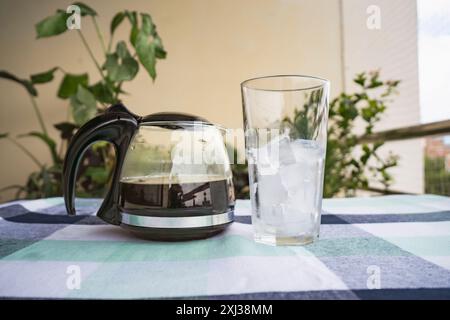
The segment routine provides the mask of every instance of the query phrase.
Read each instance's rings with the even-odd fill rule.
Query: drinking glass
[[[329,81],[311,76],[284,75],[256,78],[245,81],[241,84],[244,114],[244,125],[246,140],[246,154],[248,162],[251,201],[252,207],[252,223],[254,227],[254,237],[257,242],[275,245],[299,245],[311,243],[319,236],[323,187],[324,165],[326,149],[329,90]]]

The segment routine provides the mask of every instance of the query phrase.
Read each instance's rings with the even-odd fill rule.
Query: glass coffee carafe
[[[223,138],[225,130],[198,117],[177,113],[160,113],[142,117],[132,114],[122,105],[111,106],[104,114],[93,119],[80,128],[72,140],[65,159],[64,168],[64,196],[68,214],[75,214],[74,200],[76,175],[78,164],[85,149],[94,142],[102,140],[110,142],[114,145],[116,153],[116,163],[110,188],[97,214],[102,219],[111,224],[118,225],[142,237],[158,240],[184,240],[208,237],[222,231],[233,221],[234,195],[230,165]]]

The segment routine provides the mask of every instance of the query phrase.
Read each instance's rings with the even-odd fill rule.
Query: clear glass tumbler
[[[246,140],[246,153],[249,166],[250,192],[252,207],[252,222],[255,233],[255,241],[275,245],[300,245],[313,242],[319,235],[323,186],[324,165],[326,149],[329,90],[329,81],[315,77],[288,75],[256,78],[245,81],[241,84],[244,110],[244,125]]]

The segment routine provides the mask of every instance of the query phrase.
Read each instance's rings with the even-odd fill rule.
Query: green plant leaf
[[[139,67],[138,63],[131,55],[128,50],[124,41],[122,41],[117,44],[116,52],[112,54],[107,54],[107,59],[103,67],[107,70],[107,74],[109,79],[114,82],[128,81],[133,79],[136,75],[138,71]]]
[[[367,79],[366,75],[363,71],[363,73],[357,74],[354,80],[353,81],[357,84],[362,85],[360,86],[365,87],[365,83]]]
[[[396,87],[402,82],[399,80],[390,80],[386,82],[387,85],[391,87]]]
[[[142,21],[141,31],[143,32],[148,36],[153,35],[151,36],[156,36],[156,28],[150,15],[146,13],[141,13],[141,17]]]
[[[59,68],[55,67],[45,72],[40,73],[32,75],[31,76],[31,80],[32,84],[40,84],[47,83],[53,80],[54,78],[54,72]]]
[[[54,126],[60,133],[60,135],[61,139],[66,140],[70,140],[72,137],[74,133],[74,132],[78,127],[77,125],[69,122],[62,122],[54,125]]]
[[[142,21],[142,25],[136,37],[135,44],[134,44],[138,58],[141,63],[147,71],[154,81],[156,77],[156,58],[165,58],[167,54],[162,45],[162,42],[156,31],[156,27],[154,24],[150,15],[143,13],[141,15]]]
[[[367,88],[370,89],[372,89],[382,86],[384,83],[376,79],[374,80],[372,80],[370,84],[369,84]]]
[[[100,81],[95,84],[94,85],[89,87],[89,89],[93,94],[97,100],[98,101],[102,103],[109,104],[111,104],[115,102],[113,90],[107,85],[104,82]]]
[[[59,88],[58,93],[58,97],[62,98],[63,99],[67,99],[76,94],[78,89],[78,85],[87,86],[88,84],[88,75],[86,72],[85,74],[81,74],[77,75],[73,74],[66,74],[63,79]]]
[[[151,19],[148,15],[142,15],[142,27],[139,31],[136,40],[135,46],[137,55],[141,63],[147,71],[153,80],[156,78],[156,68],[155,70],[156,63],[155,43],[151,41],[149,32],[153,29],[148,25],[152,24]]]
[[[125,17],[125,13],[123,12],[118,12],[113,18],[111,22],[110,29],[110,31],[111,35],[112,35],[120,24],[121,24]]]
[[[85,173],[86,176],[91,177],[92,180],[96,183],[101,184],[105,184],[107,181],[109,176],[108,171],[105,167],[88,167]]]
[[[76,2],[72,4],[75,5],[79,7],[80,8],[80,12],[81,16],[87,16],[85,15],[93,16],[97,16],[97,12],[90,7],[85,4],[81,2]]]
[[[163,47],[161,38],[158,36],[157,35],[154,39],[155,47],[155,54],[156,58],[160,59],[164,59],[167,57],[167,53],[164,49]]]
[[[134,46],[135,46],[136,40],[139,30],[138,28],[137,13],[136,11],[131,12],[129,11],[125,11],[125,14],[129,21],[132,27],[130,33],[130,39],[129,37],[130,43]]]
[[[2,70],[0,70],[0,78],[7,79],[15,82],[20,84],[26,89],[29,94],[33,96],[37,96],[38,95],[37,91],[31,82],[31,81],[25,79],[21,79],[10,73],[6,71]]]
[[[140,35],[139,34],[136,43],[136,50],[139,60],[147,71],[154,81],[156,77],[156,57],[155,48],[154,44],[147,42],[147,37]]]
[[[6,138],[10,135],[7,133],[0,133],[0,139],[5,138]]]
[[[43,182],[42,189],[44,193],[44,197],[48,197],[51,196],[53,187],[51,174],[48,171],[46,167],[43,167],[41,173]]]
[[[137,12],[135,11],[130,11],[126,10],[125,12],[125,16],[127,17],[131,24],[132,25],[136,25],[137,27]]]
[[[81,126],[86,122],[91,119],[96,115],[97,111],[96,104],[96,100],[93,94],[89,90],[85,88],[81,85],[79,85],[75,96],[74,94],[70,99],[72,111],[72,115],[74,119],[76,124]]]
[[[80,85],[79,84],[76,96],[77,100],[82,103],[91,108],[95,108],[96,106],[96,101],[95,97],[89,90],[84,87]]]
[[[44,19],[35,25],[36,33],[38,38],[50,37],[64,33],[68,29],[66,23],[67,18],[71,15],[63,11],[58,10],[55,14],[51,16]]]
[[[121,41],[117,44],[116,49],[116,53],[118,56],[118,57],[123,59],[124,58],[131,56],[131,55],[128,50],[125,42],[123,41]]]
[[[48,147],[54,163],[56,163],[60,162],[59,156],[58,156],[56,148],[57,146],[55,141],[47,135],[43,133],[34,131],[26,134],[19,135],[20,138],[25,137],[34,137],[39,139],[45,143]]]
[[[106,72],[111,72],[107,70],[109,69],[111,69],[117,65],[118,63],[117,61],[118,59],[114,53],[112,54],[107,54],[105,63],[104,64],[101,68],[108,71]]]

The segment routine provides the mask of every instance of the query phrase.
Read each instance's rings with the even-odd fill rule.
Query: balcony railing
[[[450,120],[442,121],[417,125],[377,132],[370,135],[365,135],[361,136],[358,140],[359,143],[368,143],[378,141],[392,141],[419,138],[436,135],[450,134]]]
[[[422,138],[440,135],[450,135],[450,120],[449,120],[417,125],[394,129],[377,132],[369,135],[363,135],[358,138],[358,142],[359,144],[375,142],[376,141],[383,141],[387,142],[420,138]],[[390,189],[388,190],[370,187],[363,190],[385,194],[411,194],[410,192],[406,192]],[[450,180],[446,182],[450,184]]]

